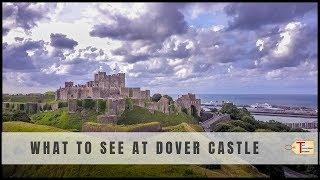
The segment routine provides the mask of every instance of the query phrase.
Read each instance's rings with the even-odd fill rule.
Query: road
[[[212,124],[217,121],[226,116],[224,115],[214,115],[213,117],[208,119],[208,120],[201,122],[198,123],[203,127],[203,128],[205,131],[206,132],[210,132],[210,128],[211,124]]]

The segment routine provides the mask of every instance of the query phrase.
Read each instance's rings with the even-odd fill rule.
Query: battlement
[[[73,85],[73,81],[68,81],[70,82],[65,82],[65,87],[72,87]]]
[[[56,91],[56,99],[66,100],[71,99],[81,99],[90,97],[94,99],[99,98],[117,98],[130,97],[138,99],[141,98],[145,99],[150,97],[150,91],[141,91],[140,88],[125,88],[125,73],[120,73],[108,75],[104,72],[100,72],[94,73],[94,80],[89,81],[84,84],[77,84],[75,87],[72,81],[68,82],[65,82],[65,87],[61,88]]]

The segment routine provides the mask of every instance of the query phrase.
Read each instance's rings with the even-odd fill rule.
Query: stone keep
[[[99,72],[96,74],[94,74],[94,81],[89,81],[82,85],[78,84],[79,85],[74,85],[73,81],[66,82],[63,88],[60,87],[55,93],[55,99],[58,100],[81,99],[91,98],[94,99],[104,99],[113,98],[117,99],[129,97],[133,99],[150,99],[150,91],[148,90],[143,91],[139,88],[131,88],[125,87],[125,74],[123,73],[108,75],[104,72]]]

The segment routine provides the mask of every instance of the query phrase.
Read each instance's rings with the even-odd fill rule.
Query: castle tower
[[[120,87],[125,87],[125,73],[118,73],[119,79],[119,83]]]

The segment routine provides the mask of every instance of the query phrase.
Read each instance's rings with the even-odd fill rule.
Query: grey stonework
[[[132,99],[150,99],[150,91],[148,90],[143,91],[139,88],[133,88],[125,87],[125,73],[121,73],[109,75],[106,74],[106,72],[99,72],[96,74],[94,74],[94,80],[90,81],[85,84],[81,85],[80,84],[76,85],[71,81],[69,82],[65,82],[65,86],[62,88],[60,87],[55,93],[55,99],[58,100],[81,99],[91,98],[94,99],[105,99],[112,98],[119,99],[129,97]]]

